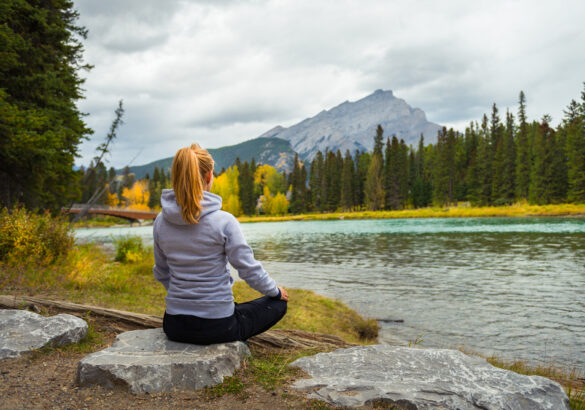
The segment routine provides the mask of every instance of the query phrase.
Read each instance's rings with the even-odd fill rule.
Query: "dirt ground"
[[[14,359],[5,359],[0,362],[0,409],[201,409],[323,409],[336,408],[319,401],[308,399],[307,392],[299,391],[290,386],[298,376],[292,376],[283,384],[272,389],[266,389],[260,385],[245,379],[245,372],[239,370],[236,374],[241,377],[245,387],[240,392],[219,394],[209,389],[200,391],[148,394],[133,394],[125,390],[108,390],[99,386],[87,387],[78,387],[75,381],[78,362],[89,352],[80,352],[73,349],[42,349]],[[93,351],[101,350],[111,344],[119,332],[131,329],[117,323],[103,319],[93,320],[93,327],[103,336],[103,343],[91,347]],[[387,407],[381,404],[363,408],[372,408]]]

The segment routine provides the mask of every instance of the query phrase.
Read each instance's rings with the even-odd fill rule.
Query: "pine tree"
[[[408,189],[406,206],[411,209],[414,205],[414,199],[413,197],[417,174],[417,163],[414,148],[413,150],[412,145],[408,151]]]
[[[290,176],[290,184],[292,188],[290,207],[292,213],[301,213],[306,211],[306,181],[303,177],[302,169],[303,167],[302,163],[300,163],[298,158],[298,154],[295,154],[294,165],[293,170]]]
[[[506,125],[502,145],[503,149],[501,186],[499,187],[500,199],[500,203],[510,204],[514,202],[516,187],[515,188],[516,172],[516,149],[515,138],[516,128],[513,115],[508,111],[506,114]]]
[[[253,215],[256,210],[256,201],[254,195],[254,176],[251,170],[250,164],[246,160],[241,166],[241,171],[239,175],[240,194],[240,198],[242,203],[242,211],[247,215]]]
[[[408,199],[409,189],[409,169],[408,152],[408,148],[405,143],[403,139],[401,139],[397,149],[398,171],[400,202],[399,207],[404,208]]]
[[[326,158],[326,165],[325,163],[327,178],[327,210],[334,211],[339,207],[341,194],[341,175],[339,171],[343,169],[343,159],[339,150],[336,153],[329,151]]]
[[[533,146],[533,161],[531,167],[529,194],[529,201],[532,203],[542,205],[550,202],[550,192],[548,187],[550,174],[547,168],[551,162],[552,153],[548,149],[551,145],[549,142],[554,131],[549,127],[549,117],[544,116],[541,122],[536,129]]]
[[[382,157],[383,159],[383,134],[384,130],[379,124],[376,129],[376,134],[374,137],[374,145],[373,154],[375,155],[379,155],[381,159]]]
[[[415,208],[419,208],[427,206],[430,204],[430,197],[428,193],[428,188],[427,181],[425,179],[424,152],[424,137],[421,133],[417,152],[416,150],[415,161],[416,173],[412,191],[413,205]]]
[[[515,184],[516,198],[520,200],[528,198],[529,188],[530,184],[531,166],[532,161],[531,156],[531,147],[529,143],[528,132],[528,125],[526,115],[526,101],[524,92],[521,90],[519,97],[519,109],[518,113],[519,125],[517,136],[516,151],[516,175]]]
[[[254,191],[253,189],[254,194],[253,197],[254,201],[254,205],[255,209],[259,198],[262,194],[262,190],[261,189],[258,185],[254,184]],[[253,180],[255,175],[258,167],[257,165],[254,157],[252,157],[250,164],[250,173],[252,177]]]
[[[565,112],[564,127],[566,135],[566,147],[568,175],[568,199],[570,202],[581,203],[585,203],[585,90],[582,94],[582,103],[580,107],[577,102],[573,100]]]
[[[385,199],[386,206],[390,209],[400,209],[401,207],[403,198],[401,194],[401,158],[400,145],[396,136],[393,136],[391,143],[389,138],[387,144],[386,174]]]
[[[475,204],[481,203],[481,186],[480,167],[481,165],[479,155],[479,147],[480,143],[477,128],[472,121],[466,130],[466,134],[468,150],[468,169],[466,178],[466,182],[468,187],[468,194],[467,198],[470,203]]]
[[[455,156],[455,131],[451,128],[448,132],[444,126],[438,133],[436,152],[436,160],[434,166],[433,184],[434,192],[434,200],[439,204],[445,206],[450,205],[453,201],[454,188],[455,170],[454,164]]]
[[[351,210],[353,206],[354,200],[354,192],[353,188],[354,182],[354,163],[353,159],[349,150],[347,150],[343,161],[343,165],[341,183],[341,197],[340,204],[343,210]]]
[[[354,157],[354,166],[355,170],[354,179],[354,207],[361,207],[365,206],[365,185],[369,167],[371,155],[367,152],[361,152],[356,149]]]
[[[374,211],[381,209],[384,203],[384,194],[382,176],[382,160],[380,155],[373,154],[370,161],[365,184],[365,199],[367,208]]]
[[[390,198],[392,189],[391,190],[392,180],[392,152],[391,154],[392,146],[391,139],[387,138],[385,147],[384,158],[383,175],[382,179],[383,183],[383,188],[386,194],[385,201],[385,205],[390,208],[391,208],[390,204],[391,202]]]
[[[456,132],[455,135],[456,139],[455,146],[455,154],[454,170],[455,174],[454,179],[454,202],[467,201],[468,190],[467,183],[468,162],[469,163],[467,140],[465,135]]]
[[[310,171],[309,184],[311,195],[311,210],[316,211],[321,210],[322,206],[321,183],[322,177],[321,173],[323,168],[323,155],[321,151],[318,151],[312,161]]]
[[[492,152],[492,163],[491,165],[492,181],[490,202],[500,205],[504,204],[505,200],[501,191],[503,185],[504,173],[504,155],[505,151],[503,137],[503,128],[498,114],[498,110],[494,102],[492,109],[492,112],[490,126],[490,144]]]
[[[490,138],[488,130],[488,120],[486,115],[484,114],[480,130],[478,152],[479,193],[478,197],[480,205],[490,205],[491,201],[493,173],[493,151],[490,142]]]
[[[547,146],[551,157],[551,161],[547,168],[548,192],[548,203],[557,203],[566,202],[567,198],[567,190],[568,186],[567,169],[566,142],[565,132],[554,132],[554,129],[547,142]]]

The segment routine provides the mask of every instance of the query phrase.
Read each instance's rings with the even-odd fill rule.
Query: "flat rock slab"
[[[4,358],[19,357],[21,353],[47,346],[61,346],[78,342],[86,336],[88,328],[87,324],[83,319],[67,314],[59,314],[48,318],[35,313],[23,310],[12,310],[0,310],[0,359]]]
[[[147,393],[192,390],[196,390],[221,383],[224,376],[231,376],[239,366],[242,359],[251,354],[248,348],[243,342],[236,342],[203,346],[169,341],[161,328],[130,331],[119,334],[111,347],[89,355],[79,362],[77,374],[77,381],[80,386],[100,385],[106,388],[120,388],[127,389],[135,393]]]
[[[376,400],[390,402],[407,409],[433,409],[437,408],[452,409],[569,409],[568,398],[559,384],[543,377],[522,375],[494,367],[481,358],[466,355],[457,350],[435,349],[421,349],[383,345],[376,345],[340,349],[330,353],[320,353],[314,356],[300,358],[290,365],[300,367],[309,373],[313,378],[296,381],[294,387],[302,389],[318,389],[309,396],[340,406],[360,406]]]

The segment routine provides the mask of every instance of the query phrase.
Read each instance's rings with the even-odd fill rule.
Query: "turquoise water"
[[[465,347],[486,354],[494,353],[504,357],[585,370],[585,218],[457,218],[453,219],[346,220],[242,224],[242,229],[256,256],[279,283],[287,286],[311,289],[324,295],[339,298],[363,314],[382,320],[381,340],[390,343],[405,344],[418,338],[423,340],[421,345],[431,347]],[[130,233],[142,236],[151,243],[152,227],[77,230],[78,239],[110,243],[112,236]]]

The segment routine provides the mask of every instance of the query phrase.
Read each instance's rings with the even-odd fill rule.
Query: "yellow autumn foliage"
[[[224,173],[215,178],[211,188],[211,192],[222,197],[222,209],[225,211],[230,213],[236,217],[242,215],[242,204],[239,195],[239,185],[238,181],[239,173],[237,166],[229,167]]]
[[[147,205],[149,201],[149,194],[147,182],[146,180],[139,180],[134,183],[131,188],[124,188],[122,192],[122,197],[126,208],[139,211],[149,211],[150,209]]]
[[[264,187],[272,176],[277,173],[277,170],[273,167],[267,164],[263,164],[258,166],[254,174],[254,183],[259,186]]]
[[[110,193],[109,185],[106,185],[106,204],[113,207],[116,207],[120,205],[120,202],[116,193]]]
[[[263,194],[260,199],[261,207],[266,215],[283,215],[287,213],[289,205],[289,201],[287,200],[285,195],[279,192],[275,195],[272,195],[268,187],[264,185]]]

